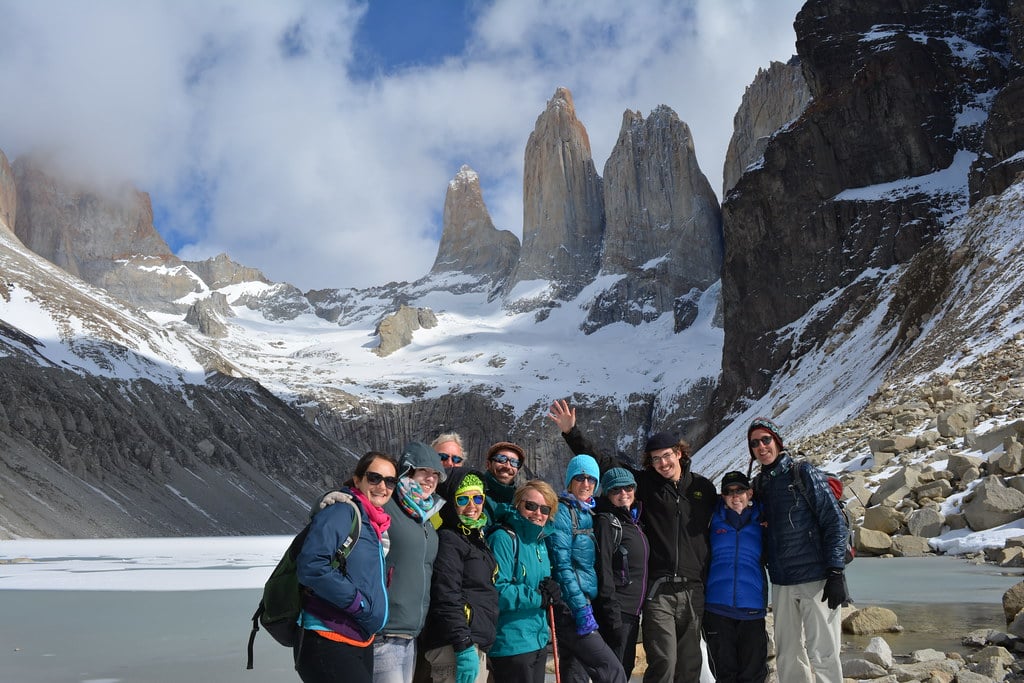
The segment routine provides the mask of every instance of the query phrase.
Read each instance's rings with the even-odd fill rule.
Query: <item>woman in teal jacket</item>
[[[547,540],[554,576],[560,587],[564,606],[556,612],[556,631],[562,676],[569,681],[586,680],[588,676],[595,683],[627,683],[622,664],[599,633],[591,602],[598,595],[598,583],[596,571],[597,551],[593,530],[594,493],[601,475],[596,460],[589,455],[582,454],[570,459],[566,474],[566,489],[559,497],[560,504],[554,525],[554,531]]]
[[[499,611],[495,640],[488,654],[490,667],[495,683],[543,683],[545,679],[546,651],[549,635],[545,613],[546,601],[540,590],[546,578],[550,582],[551,567],[543,538],[551,529],[551,520],[558,506],[557,497],[553,489],[543,480],[532,480],[516,490],[512,501],[513,511],[487,537],[497,563],[496,587],[499,595]]]

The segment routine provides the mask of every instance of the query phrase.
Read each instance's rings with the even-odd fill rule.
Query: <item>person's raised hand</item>
[[[568,433],[572,430],[576,422],[576,415],[575,408],[570,408],[569,404],[563,399],[554,401],[547,416],[557,425],[561,432]]]

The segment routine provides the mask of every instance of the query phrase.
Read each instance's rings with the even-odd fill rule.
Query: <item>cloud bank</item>
[[[734,113],[757,70],[795,53],[792,23],[801,2],[794,0],[665,0],[627,4],[612,0],[497,0],[470,4],[462,52],[393,68],[361,63],[360,26],[368,14],[365,2],[322,0],[99,1],[85,4],[74,0],[0,0],[0,91],[6,94],[0,125],[0,148],[10,157],[43,150],[68,174],[98,184],[133,183],[153,196],[158,229],[182,258],[201,259],[225,251],[235,260],[303,288],[364,286],[421,277],[434,263],[446,185],[464,162],[479,172],[484,196],[496,225],[521,235],[523,153],[533,125],[557,87],[568,86],[589,136],[596,165],[601,170],[616,140],[625,109],[648,113],[658,104],[670,105],[691,128],[702,169],[718,192]],[[377,54],[387,54],[387,40],[372,47]]]

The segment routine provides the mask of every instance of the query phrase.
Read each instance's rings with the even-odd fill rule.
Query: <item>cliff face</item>
[[[470,168],[464,165],[449,184],[445,197],[442,236],[431,272],[436,273],[454,271],[474,275],[484,276],[495,282],[504,281],[510,274],[519,258],[520,246],[518,238],[507,230],[497,230],[491,219],[482,195],[478,175]]]
[[[760,159],[771,136],[800,115],[811,99],[798,57],[787,63],[772,62],[768,69],[760,69],[751,84],[746,88],[739,108],[733,119],[734,131],[727,150],[723,171],[723,198],[727,195],[746,168]]]
[[[17,197],[13,171],[5,154],[0,150],[0,230],[9,231],[13,234],[16,217]]]
[[[742,175],[723,205],[725,256],[722,275],[725,336],[722,385],[716,408],[720,417],[741,397],[762,397],[777,371],[820,341],[874,280],[857,278],[864,272],[906,262],[934,239],[947,212],[966,204],[964,195],[930,189],[927,183],[909,183],[897,190],[853,190],[931,174],[952,167],[958,150],[977,151],[981,131],[976,123],[957,116],[966,109],[983,106],[987,92],[1001,88],[1005,72],[999,51],[1004,48],[1001,17],[993,12],[977,12],[977,2],[960,1],[938,6],[925,1],[892,3],[879,0],[813,0],[805,5],[796,19],[797,48],[813,101],[789,128],[776,134],[764,150],[764,164]],[[836,299],[798,331],[784,331],[785,326],[802,317],[831,291]]]
[[[125,302],[154,310],[177,311],[170,302],[198,289],[196,278],[184,269],[154,227],[152,206],[148,194],[124,187],[117,197],[104,196],[51,175],[32,157],[18,157],[13,166],[19,211],[13,228],[19,239],[34,252],[82,280],[103,288]]]
[[[510,284],[537,279],[554,281],[557,298],[571,298],[593,279],[600,267],[600,249],[604,223],[602,182],[595,168],[586,131],[576,115],[571,93],[566,88],[558,88],[537,121],[534,131],[530,134],[525,151],[523,240],[519,259]]]

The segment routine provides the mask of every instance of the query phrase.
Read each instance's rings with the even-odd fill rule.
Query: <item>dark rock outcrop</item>
[[[449,184],[445,198],[442,235],[431,273],[455,271],[468,274],[485,276],[495,283],[506,280],[519,259],[520,249],[519,240],[512,232],[495,228],[483,199],[478,176],[469,166],[464,165]]]
[[[600,266],[600,248],[604,226],[602,184],[592,158],[589,139],[582,123],[577,119],[571,93],[565,88],[558,88],[530,134],[525,151],[523,240],[519,261],[510,282],[510,288],[520,281],[549,280],[555,282],[555,298],[571,298],[593,279]]]
[[[201,333],[211,338],[223,338],[228,334],[224,318],[233,317],[234,313],[228,304],[226,296],[220,292],[213,292],[210,297],[199,300],[190,307],[185,317],[184,321],[188,324],[196,326]]]
[[[788,123],[796,119],[805,108],[810,100],[810,93],[804,79],[799,59],[794,57],[788,63],[772,62],[768,69],[759,69],[752,83],[746,88],[739,108],[733,119],[734,130],[726,154],[723,170],[723,198],[727,195],[747,167],[760,159],[771,136]]]
[[[618,140],[604,168],[605,227],[601,263],[602,273],[627,275],[597,297],[590,307],[586,329],[590,331],[612,322],[622,321],[638,324],[675,310],[680,300],[694,290],[703,290],[718,279],[722,257],[721,218],[717,198],[697,162],[690,128],[669,108],[663,105],[654,109],[646,121],[639,112],[625,111]],[[680,317],[676,324],[677,332],[688,324]]]
[[[964,107],[979,106],[984,94],[1000,85],[1004,72],[998,51],[1003,48],[999,17],[991,12],[977,12],[977,3],[964,0],[938,5],[920,0],[894,4],[884,0],[810,0],[796,19],[797,47],[813,102],[788,129],[776,134],[765,149],[763,166],[745,172],[723,204],[725,258],[722,277],[725,333],[722,386],[714,409],[721,418],[741,396],[761,397],[777,372],[823,339],[864,290],[865,281],[850,286],[869,268],[883,269],[909,260],[935,237],[947,212],[963,208],[966,198],[907,186],[903,191],[840,194],[847,190],[923,176],[952,166],[959,145],[968,147],[977,136],[977,127],[958,125],[957,115]],[[829,292],[838,293],[833,303],[798,332],[783,332],[785,326],[803,316]],[[975,51],[962,50],[967,40],[975,42]]]

